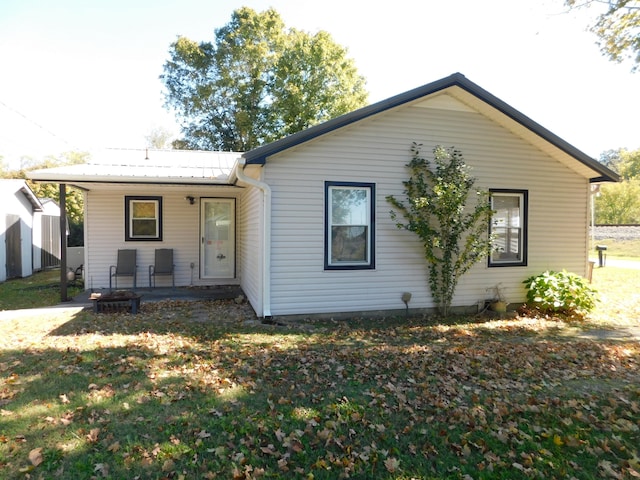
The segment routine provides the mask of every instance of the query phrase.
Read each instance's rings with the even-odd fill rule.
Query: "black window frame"
[[[146,241],[163,241],[163,219],[162,196],[125,196],[125,241],[131,242]],[[150,201],[157,202],[157,235],[153,236],[133,236],[131,229],[131,206],[133,201]]]
[[[519,240],[522,251],[521,258],[514,260],[502,260],[498,261],[493,259],[493,251],[488,257],[488,267],[494,268],[509,267],[518,267],[527,266],[528,258],[528,190],[520,189],[489,189],[491,206],[493,209],[493,199],[495,195],[504,196],[511,195],[520,197],[522,200],[522,205],[520,205],[520,234],[521,238]],[[489,226],[489,234],[494,235],[494,222],[492,217]]]
[[[325,200],[324,245],[324,270],[368,270],[375,269],[375,203],[376,199],[375,192],[375,183],[363,182],[331,181],[325,181]],[[330,202],[330,191],[334,187],[349,187],[365,189],[369,189],[369,214],[368,257],[368,262],[364,263],[351,262],[337,263],[333,263],[330,258],[331,252],[331,218],[332,212]]]

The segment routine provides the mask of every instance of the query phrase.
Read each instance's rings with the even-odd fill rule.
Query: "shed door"
[[[22,275],[22,260],[21,237],[21,220],[19,215],[6,215],[6,279],[21,277]]]
[[[235,199],[201,199],[201,266],[200,270],[202,278],[231,279],[235,277]]]

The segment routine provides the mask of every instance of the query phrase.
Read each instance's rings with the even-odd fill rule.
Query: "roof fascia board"
[[[165,179],[154,177],[147,179],[139,177],[120,177],[116,178],[107,176],[90,177],[88,176],[74,176],[62,174],[48,174],[44,172],[40,174],[29,175],[31,180],[44,183],[93,184],[140,184],[163,185],[197,185],[222,186],[232,186],[229,180],[221,181],[211,181],[211,179],[201,178],[196,178],[187,180],[183,179],[173,179],[169,178]]]
[[[34,193],[25,181],[23,186],[19,190],[27,199],[31,204],[34,210],[39,212],[43,210],[43,206],[41,202]]]

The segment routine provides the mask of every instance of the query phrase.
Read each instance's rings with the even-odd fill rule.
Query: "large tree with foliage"
[[[159,126],[151,129],[149,133],[145,137],[145,139],[149,148],[158,149],[172,149],[172,143],[171,141],[173,134],[170,130],[164,127]]]
[[[640,149],[633,151],[620,149],[606,151],[601,155],[600,162],[617,172],[622,178],[622,182],[602,185],[595,201],[595,218],[596,224],[635,224],[640,223]]]
[[[215,42],[199,43],[181,36],[170,46],[170,59],[164,64],[165,105],[174,111],[182,129],[183,139],[173,143],[179,148],[246,151],[366,105],[367,98],[364,79],[358,74],[353,60],[347,58],[347,51],[333,41],[328,33],[321,31],[314,35],[293,29],[287,29],[278,13],[273,8],[260,13],[246,7],[234,11],[230,23],[215,31]]]
[[[601,5],[606,5],[604,12],[598,15],[595,23],[589,29],[598,36],[598,43],[603,54],[613,61],[618,62],[630,59],[633,63],[632,71],[637,71],[640,66],[640,1],[636,0],[565,0],[566,5],[572,8],[577,8]]]
[[[636,178],[640,178],[640,149],[634,150],[629,150],[622,148],[615,150],[609,150],[601,154],[599,161],[609,168],[617,172],[623,180],[628,180]]]
[[[595,202],[595,218],[596,224],[610,225],[629,224],[636,224],[640,223],[640,178],[625,180],[619,183],[611,184],[606,184],[601,187]]]
[[[428,269],[431,294],[441,314],[445,316],[449,314],[456,287],[462,275],[481,259],[491,253],[493,247],[488,232],[492,211],[488,198],[488,192],[473,189],[475,182],[461,152],[454,148],[434,147],[434,168],[421,154],[421,145],[414,143],[411,149],[412,159],[407,166],[410,172],[410,178],[403,182],[406,200],[402,201],[391,195],[385,198],[397,211],[391,210],[391,217],[396,221],[398,211],[406,220],[396,222],[398,228],[414,232],[421,240]],[[472,191],[475,197],[469,198]]]

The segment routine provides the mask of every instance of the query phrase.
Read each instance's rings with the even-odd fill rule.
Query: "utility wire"
[[[67,145],[71,148],[76,148],[72,144],[65,139],[56,134],[20,112],[6,104],[5,102],[0,99],[0,105],[4,106],[5,108],[18,115],[44,132]]]

